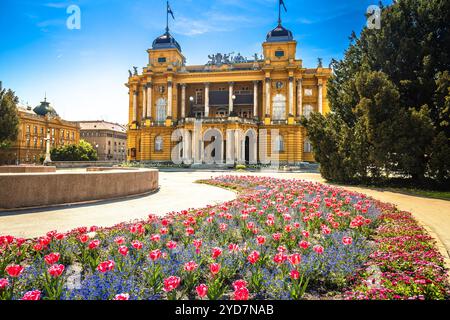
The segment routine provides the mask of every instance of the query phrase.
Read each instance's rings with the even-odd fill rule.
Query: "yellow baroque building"
[[[51,148],[59,147],[70,144],[79,144],[80,136],[80,126],[76,123],[64,120],[59,116],[55,110],[45,98],[41,104],[35,108],[18,106],[19,126],[19,130],[17,140],[8,149],[0,150],[0,164],[36,164],[40,163],[41,158],[45,156],[46,150],[46,143],[47,133],[50,133],[50,144]]]
[[[237,163],[249,163],[253,149],[260,162],[261,149],[265,148],[268,155],[278,153],[280,163],[293,165],[303,162],[314,162],[314,157],[305,129],[300,123],[301,116],[308,116],[313,112],[328,113],[329,109],[327,98],[327,81],[332,73],[330,69],[319,66],[314,69],[304,68],[301,59],[296,58],[297,43],[294,39],[292,32],[283,27],[281,21],[276,28],[268,33],[266,40],[263,44],[263,56],[255,55],[252,59],[224,54],[209,55],[209,62],[204,65],[187,66],[179,44],[170,33],[168,27],[165,33],[153,42],[152,48],[148,50],[149,62],[140,75],[134,66],[134,74],[129,70],[130,76],[127,85],[129,92],[128,160],[146,162],[170,162],[174,148],[178,145],[182,146],[179,152],[185,163],[197,163],[196,159],[203,160],[209,143],[214,140],[205,138],[205,133],[212,130],[218,133],[217,138],[223,139],[221,158]],[[172,136],[176,129],[181,129],[191,134],[175,139]],[[195,122],[201,121],[201,134],[193,134]],[[262,144],[260,138],[262,130],[267,130],[267,137]],[[255,149],[249,146],[251,139],[256,136],[257,142]],[[277,141],[272,141],[272,130],[277,130]],[[230,141],[236,142],[234,149],[226,145]],[[229,134],[237,131],[242,132],[230,139]]]

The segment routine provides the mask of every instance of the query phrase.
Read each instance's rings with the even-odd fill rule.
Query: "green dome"
[[[54,117],[58,116],[57,112],[51,107],[49,102],[46,101],[46,98],[43,102],[33,110],[36,114],[42,116],[46,116],[47,114]]]

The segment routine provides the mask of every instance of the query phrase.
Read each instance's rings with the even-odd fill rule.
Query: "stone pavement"
[[[198,179],[211,177],[211,173],[198,174],[194,173],[160,173],[160,191],[155,194],[121,200],[101,202],[100,203],[69,206],[44,209],[36,209],[12,212],[0,212],[0,235],[10,235],[28,238],[41,236],[51,230],[57,230],[61,232],[69,231],[77,227],[85,226],[89,227],[94,225],[102,227],[109,227],[119,223],[140,219],[146,219],[150,213],[161,215],[174,211],[192,208],[200,208],[235,199],[236,193],[216,187],[192,183]]]

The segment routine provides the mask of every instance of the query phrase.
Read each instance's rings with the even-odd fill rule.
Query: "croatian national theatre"
[[[283,27],[280,19],[278,26],[267,34],[263,47],[263,55],[248,59],[238,55],[217,54],[209,55],[209,61],[204,65],[186,65],[180,44],[176,41],[167,28],[163,35],[154,40],[152,48],[148,50],[149,62],[140,75],[136,67],[131,73],[127,85],[129,92],[128,160],[146,162],[170,162],[175,145],[181,144],[180,155],[185,163],[195,163],[205,158],[205,152],[212,152],[206,146],[213,141],[222,141],[220,145],[223,162],[246,163],[259,161],[260,149],[265,147],[268,154],[277,152],[280,163],[295,165],[301,162],[314,162],[314,157],[306,130],[300,123],[302,116],[308,117],[313,112],[328,113],[329,109],[327,98],[327,83],[332,71],[319,63],[318,68],[308,69],[303,67],[302,60],[296,58],[297,43],[294,39],[292,32]],[[188,133],[174,140],[173,134],[178,129]],[[194,134],[195,124],[201,121],[201,134]],[[267,133],[264,144],[260,143],[260,133],[263,129]],[[229,145],[231,140],[234,144],[233,148]],[[272,134],[276,130],[276,139]],[[228,137],[233,132],[233,138]]]

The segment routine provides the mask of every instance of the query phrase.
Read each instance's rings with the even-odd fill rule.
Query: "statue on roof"
[[[134,76],[138,76],[138,70],[137,72],[138,67],[133,66],[134,72]]]

